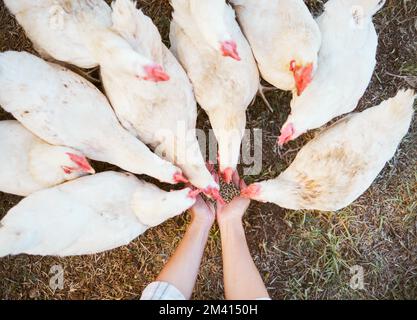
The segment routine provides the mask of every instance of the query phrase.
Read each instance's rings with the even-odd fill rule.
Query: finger
[[[239,187],[240,179],[241,181],[239,174],[237,170],[233,173],[232,180],[232,181],[236,187]]]
[[[217,212],[216,211],[215,207],[213,203],[207,203],[207,205],[209,209],[213,215]]]
[[[192,208],[191,207],[192,212],[199,212],[207,209],[207,207],[204,201],[201,197],[202,196],[197,196],[196,199],[196,201]]]
[[[241,179],[240,182],[239,186],[240,190],[242,190],[246,188],[247,186],[247,185],[243,179]]]
[[[214,168],[214,164],[209,161],[206,163],[206,166],[209,172],[212,173],[215,171]]]
[[[196,206],[200,206],[200,207],[204,205],[204,201],[200,195],[199,194],[196,198],[196,202],[195,204]]]
[[[213,170],[212,175],[216,183],[219,184],[220,181],[218,173],[215,171],[214,172]]]
[[[248,208],[250,204],[250,199],[248,199],[241,197],[236,197],[229,205],[234,207],[237,210],[243,214]]]
[[[217,213],[220,213],[223,209],[225,205],[220,201],[218,200],[217,199],[216,206],[217,210],[216,208]]]
[[[215,212],[215,208],[214,204],[210,201],[211,202],[206,202],[207,207],[211,210],[209,211]]]

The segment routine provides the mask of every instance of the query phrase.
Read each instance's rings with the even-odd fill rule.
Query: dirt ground
[[[253,203],[244,221],[252,254],[272,297],[276,299],[417,299],[417,120],[414,119],[412,127],[393,160],[389,163],[370,189],[350,207],[335,213],[325,213],[304,211],[296,212],[285,210],[273,205]],[[155,278],[183,235],[188,219],[187,215],[183,215],[147,232],[129,245],[110,252],[89,256],[64,258],[25,256],[0,258],[0,299],[137,299],[146,285]],[[359,106],[359,110],[370,107],[395,94],[401,87],[417,87],[417,0],[388,0],[384,8],[374,19],[380,36],[377,68],[371,84]],[[289,165],[299,149],[312,137],[314,133],[289,145],[283,157],[277,155],[274,146],[279,130],[289,111],[290,94],[278,91],[267,94],[275,112],[270,112],[259,98],[248,113],[248,128],[263,128],[263,172],[258,176],[249,178],[248,182],[274,177]],[[220,239],[218,227],[214,227],[211,232],[194,295],[195,299],[218,299],[223,297]],[[34,50],[20,28],[1,3],[0,8],[0,50]],[[170,14],[168,0],[146,0],[138,3],[156,22],[167,44]],[[48,285],[50,267],[62,264],[65,274],[64,289],[53,292]],[[361,291],[350,288],[350,268],[357,265],[364,268],[365,287]],[[0,219],[12,207],[19,202],[20,198],[0,193]],[[316,15],[321,12],[324,1],[308,0],[308,4]],[[199,128],[209,128],[207,117],[200,111]],[[12,118],[0,108],[0,120]],[[99,163],[100,170],[113,168]]]

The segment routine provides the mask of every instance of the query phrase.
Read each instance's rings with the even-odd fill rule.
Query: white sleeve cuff
[[[183,294],[174,286],[166,282],[152,282],[145,288],[141,296],[141,300],[186,300]]]

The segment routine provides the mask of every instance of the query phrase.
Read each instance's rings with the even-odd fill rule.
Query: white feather
[[[107,100],[103,94],[89,82],[69,70],[57,65],[49,64],[38,58],[27,53],[6,52],[0,54],[0,105],[9,112],[27,128],[41,138],[51,144],[71,147],[80,151],[88,157],[95,160],[112,163],[128,171],[138,174],[147,174],[165,182],[175,183],[173,176],[177,172],[182,172],[178,168],[156,156],[141,142],[121,127]]]
[[[97,59],[91,52],[84,36],[85,32],[85,25],[92,25],[107,28],[111,28],[111,14],[110,7],[102,0],[90,0],[86,1],[78,0],[38,0],[34,1],[24,0],[4,0],[6,5],[20,23],[38,51],[54,58],[58,60],[67,62],[83,68],[89,68],[98,65]],[[81,12],[85,15],[80,16]]]
[[[36,191],[50,187],[85,175],[86,173],[80,170],[75,170],[67,174],[62,167],[74,167],[75,165],[71,160],[68,153],[80,156],[83,156],[77,151],[69,148],[57,146],[53,146],[41,140],[26,129],[16,121],[0,121],[0,161],[1,165],[0,176],[0,191],[22,196],[26,196]]]
[[[64,256],[91,254],[113,249],[127,244],[151,227],[155,226],[170,218],[180,214],[193,205],[195,201],[188,197],[189,189],[171,192],[165,192],[148,183],[142,182],[132,175],[124,173],[106,172],[95,175],[81,178],[50,189],[37,192],[24,199],[20,203],[10,210],[0,223],[0,256],[21,254]]]
[[[394,98],[384,101],[380,105],[346,117],[321,133],[300,150],[296,158],[287,170],[282,173],[278,178],[257,184],[260,188],[260,194],[253,199],[266,202],[272,202],[282,207],[296,210],[305,209],[332,211],[338,210],[349,205],[367,190],[386,164],[394,155],[399,144],[409,129],[413,114],[413,103],[416,97],[412,90],[401,90]]]
[[[372,14],[364,15],[359,19],[356,12],[356,7],[351,5],[349,1],[331,0],[326,3],[325,12],[317,19],[322,35],[322,46],[319,54],[318,69],[312,82],[300,96],[294,96],[291,106],[291,113],[283,127],[292,122],[295,132],[292,138],[296,138],[307,131],[321,127],[336,117],[350,112],[354,110],[369,84],[376,64],[376,54],[378,39],[372,20]],[[368,2],[373,0],[361,0],[354,3]]]
[[[113,3],[113,19],[114,27],[129,43],[136,51],[152,61],[158,62],[169,75],[171,80],[164,82],[156,83],[135,78],[106,67],[101,68],[102,77],[106,92],[122,124],[133,134],[162,154],[170,161],[182,168],[185,174],[192,184],[202,189],[219,187],[207,169],[196,138],[195,127],[197,115],[197,109],[192,86],[183,68],[162,42],[159,32],[151,20],[140,11],[136,9],[135,3],[129,0],[118,0]]]
[[[246,123],[246,109],[254,97],[259,87],[259,77],[257,66],[248,43],[244,37],[235,19],[235,14],[232,8],[223,0],[210,1],[206,0],[172,0],[171,3],[174,9],[170,35],[172,50],[187,72],[193,84],[197,101],[208,114],[217,139],[219,144],[220,168],[223,172],[227,168],[235,169],[239,158],[241,140],[243,136]],[[237,44],[237,49],[242,60],[236,61],[228,57],[223,57],[220,50],[220,42],[228,38],[234,40]]]
[[[297,64],[304,65],[312,63],[315,70],[317,67],[317,58],[321,42],[321,36],[320,31],[316,23],[303,0],[232,0],[236,10],[238,19],[247,38],[251,46],[259,67],[262,77],[267,81],[276,87],[283,90],[295,90],[295,82],[293,73],[290,70],[290,63],[294,60]]]

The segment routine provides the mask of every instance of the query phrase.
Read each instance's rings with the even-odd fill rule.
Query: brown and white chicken
[[[242,195],[255,200],[274,203],[282,207],[295,210],[306,209],[328,211],[334,211],[344,208],[353,202],[367,190],[386,164],[394,155],[399,144],[408,131],[413,117],[413,103],[416,97],[412,90],[405,91],[401,90],[396,96],[360,113],[349,115],[321,133],[304,147],[300,151],[290,167],[274,179],[253,184],[242,191]]]

